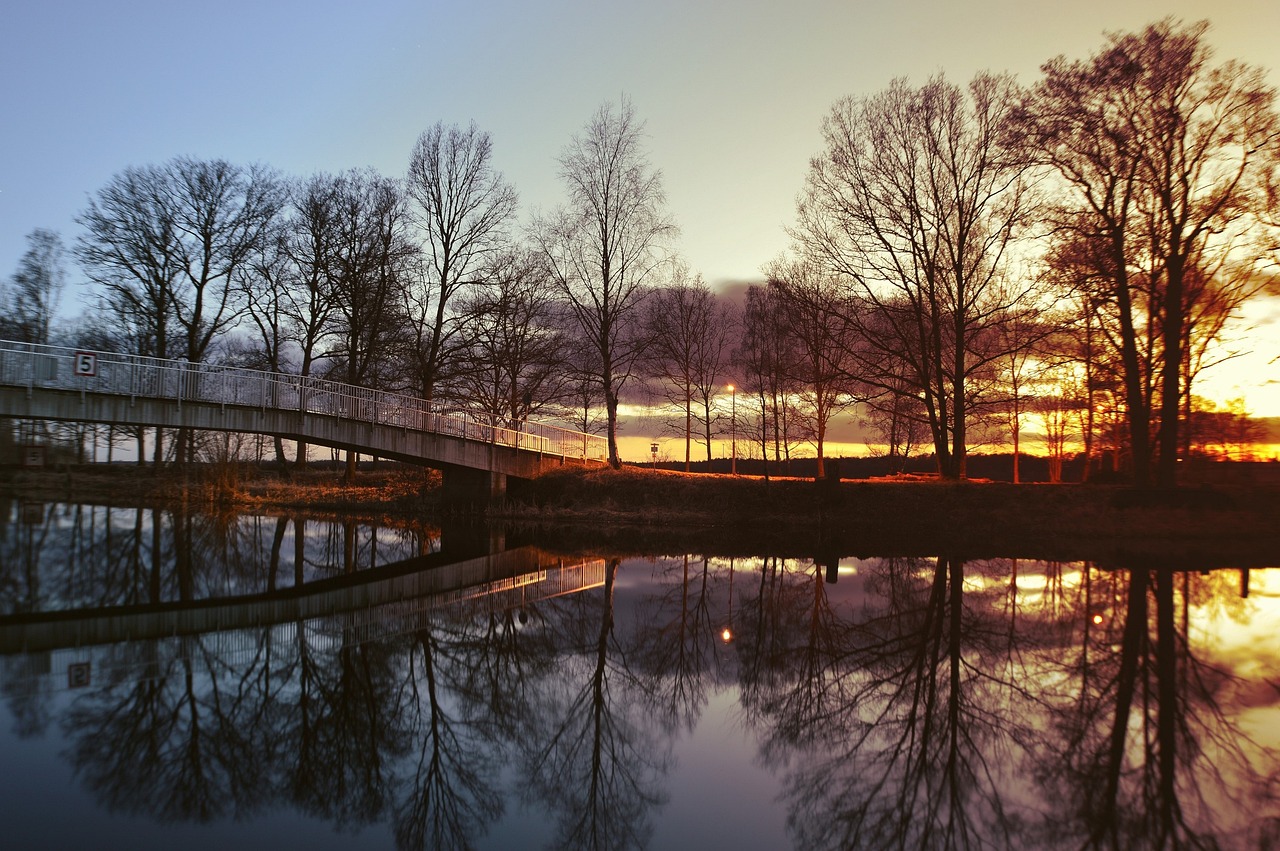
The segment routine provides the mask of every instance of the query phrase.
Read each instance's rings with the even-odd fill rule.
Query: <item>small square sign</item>
[[[97,375],[97,354],[93,352],[87,352],[79,351],[75,353],[74,368],[74,372],[77,376],[92,377]]]
[[[80,662],[78,663],[69,663],[67,670],[69,688],[78,688],[90,686],[91,676],[91,662]]]
[[[46,462],[46,447],[38,445],[29,445],[22,448],[22,466],[27,467],[44,467]]]

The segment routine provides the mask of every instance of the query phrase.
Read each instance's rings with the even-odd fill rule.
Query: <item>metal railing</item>
[[[514,429],[486,424],[469,415],[437,411],[426,401],[406,395],[302,376],[199,363],[0,340],[0,385],[23,387],[30,391],[38,388],[174,401],[179,406],[188,402],[295,411],[304,414],[332,417],[455,437],[561,457],[600,461],[608,459],[605,438],[551,425],[527,422]]]

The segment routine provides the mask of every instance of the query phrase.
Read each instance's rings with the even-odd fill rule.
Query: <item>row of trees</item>
[[[963,478],[970,420],[995,406],[1010,417],[1017,435],[1021,401],[1032,372],[1056,372],[1058,389],[1078,379],[1083,393],[1073,404],[1092,416],[1105,396],[1124,430],[1123,447],[1136,483],[1172,486],[1186,438],[1193,380],[1218,357],[1223,325],[1247,299],[1273,284],[1280,191],[1280,121],[1261,71],[1235,62],[1212,65],[1203,23],[1184,27],[1166,20],[1135,34],[1113,34],[1101,51],[1083,62],[1058,58],[1044,65],[1042,80],[1026,90],[1007,77],[979,74],[965,90],[939,77],[916,89],[899,80],[876,96],[838,101],[823,124],[824,151],[812,160],[792,234],[802,261],[772,275],[782,295],[838,329],[824,355],[847,395],[861,394],[882,413],[926,423],[942,475]]]
[[[102,307],[77,333],[76,342],[152,356],[226,361],[410,392],[436,405],[465,407],[474,415],[513,425],[534,414],[566,417],[593,431],[601,402],[608,427],[611,459],[618,464],[616,437],[618,402],[645,349],[638,329],[642,298],[658,280],[675,229],[664,209],[661,176],[645,159],[640,122],[627,102],[603,106],[566,148],[559,162],[567,191],[566,204],[517,232],[517,193],[493,165],[492,142],[479,128],[435,125],[419,137],[403,180],[362,169],[292,181],[265,167],[179,158],[160,166],[126,169],[91,196],[73,253],[93,285]],[[51,287],[35,273],[62,269],[61,255],[36,249],[61,244],[56,236],[38,230],[14,282],[12,299],[26,306],[4,336],[48,343]]]
[[[725,418],[716,403],[731,380],[743,393],[742,432],[777,462],[806,440],[822,455],[832,418],[856,406],[896,459],[928,444],[944,477],[963,478],[975,429],[1002,421],[1016,447],[1027,414],[1037,410],[1058,459],[1074,433],[1088,454],[1114,448],[1140,484],[1173,485],[1177,458],[1189,447],[1193,381],[1225,353],[1223,329],[1244,302],[1273,284],[1280,193],[1280,121],[1261,71],[1234,62],[1212,65],[1203,25],[1163,21],[1138,33],[1114,35],[1087,60],[1054,59],[1029,89],[1007,76],[980,73],[964,88],[937,76],[917,88],[900,79],[874,96],[840,99],[822,122],[823,150],[812,161],[798,202],[791,254],[772,262],[741,304],[717,296],[670,251],[676,231],[631,104],[603,105],[558,159],[566,202],[518,228],[516,191],[494,167],[491,139],[478,128],[436,125],[419,137],[403,180],[361,170],[291,181],[264,167],[185,159],[124,171],[91,197],[74,251],[104,305],[85,342],[195,361],[214,357],[407,392],[498,422],[560,416],[585,431],[603,427],[616,465],[619,402],[629,397],[674,411],[689,464],[696,438],[708,451]],[[24,307],[8,312],[30,338],[46,337],[55,270],[57,236],[37,231],[14,284]]]

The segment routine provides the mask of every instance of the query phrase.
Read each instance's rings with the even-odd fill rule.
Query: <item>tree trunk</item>
[[[617,434],[617,417],[618,399],[611,387],[606,387],[607,431],[608,455],[610,466],[615,469],[620,469],[621,463],[618,451]]]
[[[1183,293],[1184,289],[1184,259],[1176,254],[1169,258],[1167,266],[1167,285],[1164,300],[1165,319],[1162,334],[1164,347],[1161,382],[1161,405],[1156,484],[1162,488],[1174,488],[1177,482],[1179,412],[1180,414],[1183,333],[1184,317]]]

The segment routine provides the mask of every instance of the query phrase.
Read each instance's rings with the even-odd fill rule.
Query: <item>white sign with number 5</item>
[[[75,356],[74,367],[74,371],[76,375],[89,377],[96,376],[97,372],[97,354],[90,352],[77,352]]]

